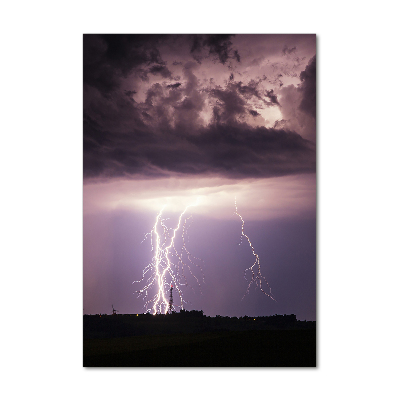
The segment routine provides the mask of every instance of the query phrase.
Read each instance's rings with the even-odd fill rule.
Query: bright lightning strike
[[[194,258],[187,249],[186,244],[185,237],[187,237],[187,224],[191,217],[183,218],[189,208],[194,207],[198,205],[198,199],[195,204],[188,205],[180,215],[176,227],[173,229],[167,227],[166,223],[167,219],[162,219],[162,215],[166,205],[163,206],[157,216],[152,231],[145,235],[145,239],[150,235],[153,254],[152,261],[144,268],[142,279],[133,283],[145,282],[145,286],[136,292],[138,296],[142,296],[146,299],[145,306],[148,312],[166,314],[170,308],[170,303],[167,297],[167,293],[173,288],[177,290],[179,296],[181,309],[183,309],[184,303],[182,290],[182,286],[189,286],[185,272],[186,268],[200,286],[198,278],[193,274],[192,269],[193,266],[199,267],[202,273],[201,266],[195,263]],[[182,243],[180,253],[176,247],[178,231],[182,231],[180,239]]]
[[[238,216],[241,220],[242,224],[241,229],[241,238],[245,237],[247,240],[255,258],[253,265],[245,270],[245,278],[248,271],[251,271],[251,278],[248,285],[247,289],[242,299],[244,298],[249,291],[250,288],[253,283],[267,296],[271,298],[272,300],[276,301],[272,295],[271,289],[265,277],[261,273],[261,268],[260,261],[259,257],[254,248],[251,242],[249,237],[244,233],[244,221],[242,217],[238,212],[236,198],[235,196],[235,212],[234,214]],[[265,291],[262,286],[264,282],[267,286],[269,291]]]

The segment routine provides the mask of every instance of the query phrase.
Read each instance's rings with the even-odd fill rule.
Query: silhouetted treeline
[[[287,315],[259,316],[255,317],[243,316],[245,317],[226,317],[218,315],[214,317],[205,316],[203,312],[195,310],[189,311],[182,310],[179,312],[174,312],[170,314],[136,314],[98,315],[84,315],[83,322],[83,339],[98,338],[117,337],[160,334],[193,333],[216,331],[235,331],[289,329],[315,329],[316,325],[315,321],[297,321],[295,314]]]

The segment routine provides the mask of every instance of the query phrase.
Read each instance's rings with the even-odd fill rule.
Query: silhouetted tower
[[[170,292],[169,307],[169,312],[171,315],[172,311],[173,299],[173,293],[172,295],[173,290],[173,286],[171,283]]]
[[[113,310],[112,315],[117,315],[115,314],[119,311],[117,310],[115,310],[112,304],[112,308]]]

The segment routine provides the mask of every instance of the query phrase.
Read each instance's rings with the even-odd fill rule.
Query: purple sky
[[[193,274],[202,280],[200,287],[194,281],[182,288],[185,308],[203,310],[206,315],[245,315],[296,314],[299,319],[316,320],[316,87],[316,35],[84,35],[83,42],[83,173],[83,305],[85,313],[111,313],[111,304],[122,313],[136,313],[145,311],[143,298],[137,298],[135,291],[142,287],[132,282],[141,278],[143,270],[153,257],[149,240],[142,242],[146,233],[151,231],[159,210],[165,205],[166,226],[173,227],[185,207],[198,199],[199,204],[189,210],[192,217],[186,246],[193,256],[201,259],[203,274],[197,269]],[[244,230],[260,258],[261,272],[268,282],[276,303],[254,285],[243,299],[248,284],[243,273],[255,261],[250,246],[241,239],[241,220],[235,213],[235,196],[239,212],[245,221]],[[176,292],[173,303],[179,305]]]

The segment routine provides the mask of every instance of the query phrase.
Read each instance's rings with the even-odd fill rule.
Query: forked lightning
[[[191,255],[186,246],[187,229],[186,224],[190,220],[191,216],[184,218],[189,208],[197,206],[199,201],[195,203],[187,206],[179,216],[177,224],[174,229],[167,227],[166,223],[167,219],[162,218],[163,213],[167,205],[163,206],[157,216],[152,230],[145,235],[145,239],[150,236],[152,251],[154,255],[151,262],[144,268],[142,279],[132,283],[145,283],[144,287],[136,292],[140,296],[145,297],[145,306],[148,312],[166,314],[172,310],[172,289],[176,289],[178,293],[180,302],[180,308],[183,309],[184,305],[182,286],[190,286],[185,273],[186,269],[193,276],[199,286],[200,284],[199,280],[192,271],[192,267],[198,267],[203,275],[202,267],[193,260],[196,258]],[[273,300],[276,301],[272,295],[271,289],[266,279],[261,273],[261,268],[259,256],[256,252],[249,238],[244,231],[244,219],[238,212],[237,203],[235,197],[235,213],[241,220],[241,237],[246,239],[250,247],[255,258],[254,262],[249,268],[245,269],[245,277],[250,272],[251,278],[243,297],[244,298],[253,284],[261,290],[261,292]],[[182,231],[181,236],[180,253],[176,247],[176,239],[179,231]],[[170,291],[170,300],[166,297]],[[268,289],[264,290],[265,285]]]
[[[183,309],[184,305],[182,286],[189,286],[185,272],[186,268],[200,285],[198,278],[193,273],[191,267],[195,266],[199,268],[202,274],[201,266],[194,263],[193,258],[187,248],[185,240],[186,225],[190,217],[186,218],[182,221],[186,213],[189,208],[198,205],[198,201],[195,203],[187,206],[179,216],[177,224],[174,229],[166,227],[166,219],[162,219],[162,215],[166,205],[162,207],[156,218],[155,223],[151,232],[145,235],[145,238],[150,236],[151,240],[152,250],[154,254],[152,261],[144,268],[142,280],[132,282],[134,283],[145,282],[145,286],[136,292],[140,296],[145,298],[145,307],[147,307],[147,312],[167,314],[170,308],[167,293],[172,287],[178,291],[180,302],[180,308]],[[175,246],[177,235],[180,230],[182,231],[182,244],[180,254]],[[171,260],[174,257],[176,261]]]
[[[244,220],[242,216],[238,212],[236,197],[235,198],[235,214],[240,218],[242,223],[241,228],[241,236],[246,238],[249,245],[255,258],[253,265],[245,270],[245,278],[248,271],[251,271],[251,278],[248,285],[247,289],[242,299],[244,298],[249,291],[250,287],[254,283],[262,292],[273,300],[276,301],[272,295],[271,289],[265,277],[261,273],[261,268],[259,256],[256,252],[251,242],[249,237],[244,233]],[[263,282],[268,286],[268,292],[263,289]]]

